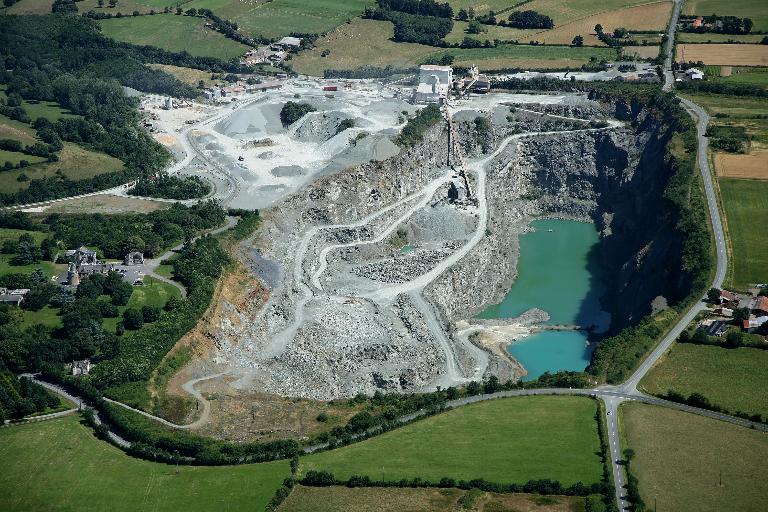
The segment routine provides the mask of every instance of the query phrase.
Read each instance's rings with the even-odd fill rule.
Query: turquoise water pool
[[[605,290],[600,269],[596,262],[595,252],[599,239],[594,224],[571,221],[547,219],[531,222],[535,231],[521,236],[517,278],[509,292],[500,303],[489,307],[478,316],[485,319],[514,317],[535,306],[549,312],[549,324],[572,324],[594,328],[597,333],[609,327],[610,317],[600,306],[600,298]],[[511,345],[509,351],[528,371],[527,380],[534,379],[546,371],[553,372],[563,370],[581,371],[589,364],[591,349],[587,344],[587,333],[583,331],[542,331]]]

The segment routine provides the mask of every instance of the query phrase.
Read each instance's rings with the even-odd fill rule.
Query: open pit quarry
[[[601,235],[600,262],[612,271],[606,306],[615,331],[648,313],[654,300],[675,298],[683,287],[666,270],[681,256],[670,220],[662,218],[662,192],[669,176],[661,157],[670,131],[636,105],[598,102],[580,94],[539,95],[494,93],[451,102],[444,120],[428,130],[420,144],[400,149],[391,141],[416,109],[391,89],[375,83],[356,85],[329,98],[316,86],[299,83],[229,106],[208,110],[193,128],[180,128],[174,143],[187,154],[184,173],[218,169],[229,180],[223,200],[233,207],[262,208],[264,220],[256,238],[240,246],[240,258],[269,292],[267,301],[225,302],[207,331],[212,347],[207,356],[193,361],[185,373],[197,379],[220,374],[237,393],[261,393],[325,400],[381,391],[409,392],[435,389],[496,375],[502,380],[521,378],[526,370],[506,352],[507,345],[528,335],[550,316],[535,308],[514,319],[476,320],[473,316],[505,296],[517,274],[518,238],[535,218],[555,217],[596,223]],[[280,106],[288,101],[307,101],[318,109],[285,129],[279,122]],[[354,119],[354,128],[338,132],[342,119]]]

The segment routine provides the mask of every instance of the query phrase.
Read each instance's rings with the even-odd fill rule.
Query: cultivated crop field
[[[440,512],[467,509],[458,501],[463,498],[465,503],[472,504],[471,510],[494,512],[509,511],[526,512],[575,512],[584,510],[584,499],[576,497],[486,493],[477,491],[465,491],[457,489],[412,488],[358,488],[336,487],[307,487],[299,485],[295,487],[288,499],[279,507],[278,512],[313,512],[340,511],[371,512]]]
[[[731,267],[729,271],[729,285],[744,290],[752,283],[766,282],[768,275],[768,238],[766,234],[768,223],[768,182],[751,180],[720,179],[719,184],[727,221],[728,236],[732,248]]]
[[[676,49],[676,60],[681,61],[691,61],[696,62],[700,61],[710,65],[762,66],[768,66],[768,45],[736,44],[677,44]]]
[[[593,56],[598,59],[610,59],[615,58],[616,54],[615,50],[607,48],[572,48],[561,46],[500,45],[494,48],[460,49],[450,49],[437,52],[433,55],[438,58],[446,54],[454,56],[456,65],[468,66],[474,63],[482,70],[513,68],[559,69],[569,67],[574,69],[587,62]]]
[[[260,464],[224,467],[174,466],[146,461],[130,457],[116,448],[94,437],[92,430],[79,423],[79,417],[75,415],[45,422],[0,430],[0,458],[3,462],[3,469],[0,473],[0,510],[9,512],[22,511],[93,511],[134,512],[138,510],[169,511],[262,510],[283,480],[290,475],[287,461]]]
[[[718,176],[726,178],[738,178],[747,179],[768,180],[768,151],[762,150],[755,150],[748,154],[738,154],[716,153],[714,155],[715,168]]]
[[[683,4],[682,13],[686,14],[705,15],[717,14],[751,18],[754,22],[753,31],[764,31],[768,30],[768,3],[752,0],[686,0]]]
[[[395,480],[418,477],[436,481],[445,476],[457,479],[483,478],[490,481],[506,483],[522,483],[532,479],[555,479],[568,486],[578,481],[586,483],[599,482],[602,470],[595,417],[597,402],[587,398],[543,396],[500,399],[466,406],[434,416],[354,445],[302,458],[303,470],[324,470],[332,472],[337,478],[346,479],[353,475],[367,475],[375,479]]]
[[[606,32],[611,32],[617,27],[623,27],[638,31],[653,31],[664,32],[669,21],[673,2],[664,1],[649,4],[612,10],[605,10],[593,15],[572,21],[566,21],[553,29],[536,34],[532,39],[550,44],[570,44],[576,35],[583,35],[585,45],[600,45],[604,44],[596,37],[594,28],[596,24],[601,24]]]
[[[768,395],[764,392],[762,383],[768,382],[768,351],[751,348],[730,349],[712,346],[689,344],[673,344],[671,349],[643,380],[641,384],[645,391],[657,395],[663,395],[672,390],[688,395],[695,392],[703,394],[714,404],[724,407],[733,413],[740,411],[768,417]]]
[[[100,20],[103,34],[117,40],[135,44],[156,46],[174,52],[186,51],[192,55],[214,57],[226,60],[239,57],[250,48],[225,37],[221,34],[205,27],[203,18],[184,16],[177,16],[173,14],[160,14],[153,16],[125,17],[118,19]]]
[[[740,35],[712,33],[692,33],[679,31],[677,32],[676,41],[679,43],[706,43],[710,42],[715,43],[726,43],[730,41],[758,44],[765,36],[761,34],[744,34]]]
[[[717,511],[761,512],[768,509],[768,483],[761,471],[768,453],[768,437],[765,433],[683,412],[637,403],[627,403],[620,408],[623,438],[622,447],[632,448],[636,454],[632,461],[632,469],[639,480],[639,489],[647,507],[654,507],[660,511],[690,512]]]

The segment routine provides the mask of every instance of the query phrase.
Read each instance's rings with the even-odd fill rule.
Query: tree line
[[[165,173],[161,173],[158,175],[139,178],[133,188],[128,191],[128,195],[147,197],[155,197],[180,200],[186,200],[203,197],[207,195],[211,192],[212,188],[211,184],[198,176],[172,176]]]

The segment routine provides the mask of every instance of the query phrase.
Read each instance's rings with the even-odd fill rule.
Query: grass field
[[[33,164],[44,162],[47,160],[46,158],[25,154],[24,153],[8,151],[4,150],[0,150],[0,164],[4,164],[6,162],[10,162],[16,166],[21,160],[26,160],[28,163]],[[8,171],[2,170],[1,172],[6,172]]]
[[[132,458],[110,445],[94,438],[91,430],[81,425],[76,415],[63,418],[0,430],[0,458],[3,468],[0,472],[0,511],[91,511],[132,512],[141,510],[187,512],[217,510],[221,511],[262,510],[284,478],[289,476],[288,462],[222,467],[201,467],[164,465]]]
[[[676,60],[681,61],[703,62],[708,65],[764,66],[768,66],[768,45],[750,44],[677,44],[676,49]]]
[[[740,67],[724,66],[720,68],[722,76],[707,78],[726,83],[733,83],[746,84],[760,86],[764,88],[768,88],[768,68],[758,68]],[[728,73],[723,73],[726,69]],[[729,76],[723,76],[727,74]]]
[[[595,14],[638,5],[649,3],[649,0],[583,0],[567,2],[560,0],[534,0],[511,10],[533,10],[552,18],[556,27]],[[478,14],[493,10],[497,12],[516,4],[520,2],[513,0],[448,0],[456,12],[461,8],[473,7]]]
[[[768,3],[752,0],[686,0],[683,5],[682,13],[687,14],[706,15],[717,14],[751,18],[754,22],[753,31],[768,31]]]
[[[725,125],[741,126],[745,127],[751,141],[751,148],[756,149],[768,149],[768,100],[743,96],[739,97],[715,94],[697,94],[693,95],[685,94],[689,98],[705,108],[711,116],[718,116],[711,119],[710,124],[714,126]],[[721,80],[728,80],[731,78],[727,77]]]
[[[37,179],[54,175],[60,170],[67,177],[74,180],[88,178],[100,174],[121,170],[124,164],[119,160],[106,154],[90,151],[72,143],[65,142],[63,150],[58,153],[59,161],[55,162],[44,162],[26,168],[0,172],[0,189],[4,192],[12,192],[28,188],[28,181],[19,182],[17,179],[20,174],[26,174],[29,179]]]
[[[404,488],[361,488],[329,487],[325,488],[296,486],[290,496],[279,508],[278,512],[315,512],[338,511],[373,512],[440,512],[467,509],[458,502],[464,496],[474,496],[472,510],[492,512],[575,512],[584,510],[583,498],[559,496],[544,496],[524,494],[501,494],[449,489],[422,488],[418,489]]]
[[[142,286],[137,286],[133,287],[133,292],[127,306],[119,306],[120,317],[114,318],[104,318],[103,323],[104,327],[112,332],[115,331],[117,324],[125,310],[129,308],[136,308],[140,309],[143,305],[156,306],[162,308],[171,296],[180,297],[180,290],[176,287],[172,285],[158,280],[149,276],[145,276],[143,280],[145,284]]]
[[[322,77],[324,69],[355,69],[365,65],[383,67],[390,65],[397,68],[406,68],[415,66],[422,59],[436,50],[432,47],[413,43],[396,43],[390,40],[394,32],[393,24],[387,21],[367,20],[356,18],[349,24],[343,24],[316,42],[315,48],[304,52],[289,61],[296,72]],[[331,54],[326,57],[321,56],[324,50],[330,50]]]
[[[768,481],[762,472],[768,452],[768,434],[740,427],[727,423],[674,410],[636,403],[622,405],[620,412],[623,439],[622,446],[632,448],[636,454],[632,462],[632,470],[638,476],[640,492],[649,510],[667,511],[684,512],[718,512],[723,511],[758,512],[768,510]]]
[[[544,396],[501,399],[467,406],[432,417],[350,446],[302,458],[302,470],[319,469],[329,471],[343,480],[353,475],[366,475],[376,479],[394,480],[417,477],[436,481],[445,476],[460,479],[482,478],[497,482],[525,482],[531,479],[554,478],[567,486],[579,481],[587,483],[599,482],[602,470],[595,418],[596,402],[586,398]]]
[[[320,34],[330,31],[345,22],[362,14],[366,6],[375,4],[374,0],[313,0],[309,3],[305,0],[281,0],[246,2],[234,2],[230,0],[194,0],[184,5],[184,8],[209,8],[222,17],[236,22],[246,33],[273,38],[277,38],[294,33],[315,33]]]
[[[143,13],[148,12],[153,8],[159,12],[167,5],[175,8],[176,3],[170,2],[166,0],[119,0],[118,5],[114,8],[108,7],[108,2],[105,1],[105,7],[100,8],[98,5],[98,0],[83,0],[77,4],[80,14],[92,10],[99,12],[110,13],[115,14],[120,11],[123,15],[131,14],[135,9]],[[8,14],[51,14],[51,3],[47,0],[20,0],[11,7],[7,9]],[[178,3],[183,6],[183,1]]]
[[[483,31],[479,34],[468,34],[466,31],[469,23],[462,21],[454,21],[454,25],[453,29],[444,39],[450,43],[459,43],[466,37],[482,41],[488,40],[492,41],[497,39],[503,41],[517,40],[521,43],[526,43],[533,39],[530,35],[535,34],[540,31],[536,29],[517,29],[508,27],[485,25],[481,25]]]
[[[37,324],[41,324],[50,327],[55,328],[61,325],[61,318],[59,315],[59,310],[46,305],[41,310],[37,311],[24,310],[20,326],[24,328]]]
[[[78,116],[61,107],[58,103],[50,101],[32,101],[22,100],[22,106],[32,120],[34,120],[39,117],[43,117],[53,122],[61,118],[79,117]],[[5,85],[0,85],[0,98],[7,98],[5,91],[8,87]]]
[[[135,44],[156,46],[174,52],[186,51],[192,55],[214,57],[227,60],[241,56],[249,47],[227,38],[221,34],[204,26],[205,21],[201,18],[168,14],[163,15],[115,18],[100,21],[103,33],[107,36],[117,40]]]
[[[746,289],[750,283],[763,283],[768,281],[768,182],[750,180],[720,179],[719,184],[727,221],[728,236],[733,253],[729,261],[728,284],[738,289]]]
[[[11,273],[30,273],[38,268],[42,268],[48,276],[53,275],[56,271],[57,266],[50,262],[44,261],[28,265],[12,265],[11,262],[13,255],[5,254],[0,254],[0,275]]]
[[[31,231],[19,229],[5,228],[0,228],[0,243],[6,240],[17,240],[20,236],[24,234],[28,234],[32,236],[38,244],[47,237],[47,233],[39,231]]]
[[[672,390],[688,395],[695,392],[701,393],[713,403],[724,407],[733,413],[740,411],[752,414],[760,414],[768,418],[768,396],[764,391],[764,385],[768,380],[768,351],[750,348],[729,349],[713,346],[686,344],[675,344],[663,358],[641,382],[643,389],[651,394],[663,395]]]

